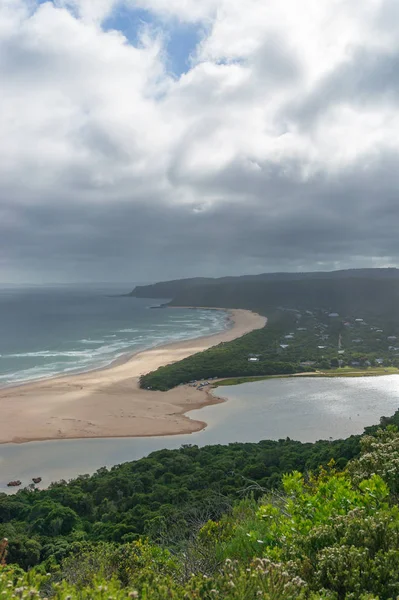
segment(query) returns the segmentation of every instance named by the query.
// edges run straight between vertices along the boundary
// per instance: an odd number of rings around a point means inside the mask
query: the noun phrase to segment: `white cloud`
[[[0,5],[0,205],[10,230],[17,230],[28,216],[15,207],[27,206],[40,212],[70,203],[81,207],[80,219],[92,206],[105,213],[149,203],[154,209],[154,223],[167,206],[191,207],[201,218],[231,204],[251,207],[263,228],[267,216],[290,220],[290,211],[302,206],[306,212],[320,214],[324,188],[305,197],[305,187],[355,172],[364,164],[370,172],[378,168],[385,153],[395,157],[399,150],[398,87],[394,69],[399,62],[399,44],[396,31],[385,17],[395,5],[387,0],[335,0],[327,4],[316,0],[202,0],[58,0],[37,6],[33,0],[4,0]],[[160,19],[196,23],[205,29],[189,72],[177,78],[169,75],[161,31],[141,30],[138,46],[130,44],[119,31],[105,32],[100,24],[121,5],[147,9]],[[63,230],[65,256],[76,243],[73,233],[82,229],[73,223]],[[161,222],[157,231],[165,237],[165,248],[173,246],[166,232],[174,223]],[[129,261],[129,245],[120,251],[120,258]],[[58,248],[56,237],[48,242]]]
[[[169,85],[159,56],[160,46],[157,40],[145,39],[145,45],[139,48],[130,47],[121,35],[115,32],[106,33],[73,17],[68,11],[55,8],[49,3],[41,6],[31,17],[20,20],[19,25],[4,33],[0,40],[2,60],[0,66],[1,79],[5,82],[0,100],[0,126],[3,142],[0,152],[2,159],[0,170],[3,181],[18,182],[22,171],[29,171],[30,186],[35,183],[48,188],[67,178],[69,172],[78,171],[81,183],[89,193],[91,184],[96,189],[103,183],[117,185],[124,177],[124,172],[139,173],[144,164],[150,163],[154,149],[162,145],[162,130],[164,126],[154,98]],[[157,130],[156,139],[150,132]]]

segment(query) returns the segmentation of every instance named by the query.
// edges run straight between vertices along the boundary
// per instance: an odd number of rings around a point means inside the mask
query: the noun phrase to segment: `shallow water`
[[[153,451],[165,448],[177,448],[184,444],[226,444],[232,442],[257,442],[263,439],[277,439],[289,437],[305,442],[321,439],[344,438],[352,434],[362,433],[364,427],[378,423],[381,416],[391,416],[399,407],[399,375],[381,377],[326,379],[299,378],[295,379],[277,379],[245,384],[239,386],[217,388],[218,395],[230,398],[227,402],[190,412],[189,417],[208,422],[207,428],[201,432],[185,435],[144,438],[77,440],[38,442],[20,445],[10,444],[0,446],[0,488],[6,490],[6,483],[12,479],[20,479],[26,486],[33,477],[42,476],[44,486],[54,480],[74,478],[79,474],[91,473],[103,466],[111,466],[143,457]]]
[[[220,429],[220,424],[224,423],[223,430],[228,430],[230,435],[238,441],[258,441],[262,439],[279,439],[288,437],[304,442],[313,442],[320,439],[338,439],[362,433],[366,426],[377,424],[381,416],[392,416],[399,407],[399,376],[346,378],[327,378],[323,379],[308,377],[266,380],[237,386],[219,387],[215,392],[218,396],[229,399],[227,403],[189,413],[192,418],[200,418],[208,423],[208,434],[216,430],[223,444],[227,436]]]

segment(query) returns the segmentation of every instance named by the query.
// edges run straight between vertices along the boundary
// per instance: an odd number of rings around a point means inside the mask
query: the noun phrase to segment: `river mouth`
[[[313,442],[320,439],[339,439],[362,433],[365,427],[378,424],[381,416],[392,416],[399,407],[399,375],[391,375],[373,378],[299,378],[277,379],[249,383],[238,386],[220,387],[214,392],[219,396],[227,398],[226,402],[188,412],[190,418],[207,422],[207,427],[201,432],[185,435],[151,437],[65,440],[19,444],[5,444],[0,447],[0,491],[13,491],[6,487],[9,481],[20,480],[24,486],[29,485],[34,477],[42,477],[41,486],[47,486],[53,481],[68,480],[84,474],[91,474],[103,466],[111,467],[124,462],[137,460],[156,450],[178,448],[184,444],[208,445],[241,442],[257,442],[267,439],[275,440],[289,438],[303,442]]]

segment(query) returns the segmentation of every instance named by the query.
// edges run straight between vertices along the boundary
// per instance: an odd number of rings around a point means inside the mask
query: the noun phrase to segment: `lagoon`
[[[178,448],[183,444],[196,444],[200,446],[211,444],[226,444],[234,442],[258,442],[264,439],[279,439],[288,437],[304,442],[311,442],[321,439],[338,439],[363,432],[364,427],[379,423],[380,416],[391,416],[399,407],[399,375],[377,377],[335,378],[313,378],[309,377],[276,379],[242,384],[238,386],[220,387],[214,393],[225,398],[226,402],[189,412],[189,417],[207,422],[207,427],[202,431],[194,434],[143,438],[64,440],[21,444],[7,444],[0,446],[0,491],[7,491],[6,482],[18,478],[27,486],[33,477],[43,477],[42,485],[47,485],[52,481],[73,478],[80,474],[89,474],[104,466],[110,467],[128,461],[136,460],[156,450]]]

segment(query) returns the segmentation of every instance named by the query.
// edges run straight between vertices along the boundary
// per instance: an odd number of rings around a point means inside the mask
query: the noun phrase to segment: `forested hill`
[[[277,307],[295,308],[301,310],[327,309],[342,314],[354,314],[388,316],[393,321],[399,320],[399,269],[361,269],[326,273],[311,273],[297,274],[281,273],[214,279],[198,278],[166,282],[136,288],[130,295],[137,297],[172,299],[171,305],[179,306],[202,306],[252,309],[263,314]]]
[[[307,279],[286,281],[261,281],[235,280],[222,283],[218,282],[184,285],[184,279],[174,294],[172,287],[164,288],[153,286],[144,293],[144,288],[140,289],[140,294],[157,297],[157,289],[164,290],[160,296],[172,298],[171,306],[200,306],[250,309],[266,315],[273,309],[280,307],[304,310],[324,309],[344,315],[359,315],[363,317],[372,316],[388,318],[392,322],[399,322],[399,278],[350,278]]]
[[[364,317],[369,315],[386,316],[396,322],[399,317],[399,279],[380,279],[382,280],[353,278],[354,279],[324,279],[271,282],[235,282],[222,284],[209,284],[193,287],[187,287],[173,298],[171,305],[182,306],[202,306],[251,309],[264,314],[276,307],[292,308],[302,310],[326,309],[344,315],[352,315],[359,314]]]
[[[184,279],[161,282],[150,285],[140,286],[136,286],[132,292],[127,295],[139,298],[157,298],[164,299],[173,298],[183,291],[188,288],[200,286],[213,283],[217,280],[210,278],[192,278],[188,279]]]
[[[211,278],[200,277],[167,281],[157,283],[149,285],[135,287],[129,295],[134,297],[149,298],[174,298],[179,294],[187,289],[196,288],[209,284],[211,285],[240,284],[250,282],[254,283],[265,282],[280,282],[325,279],[339,280],[340,279],[370,279],[374,280],[389,279],[399,280],[399,269],[393,268],[366,268],[364,269],[352,269],[327,272],[281,273],[267,273],[256,275],[245,275],[233,277]]]

